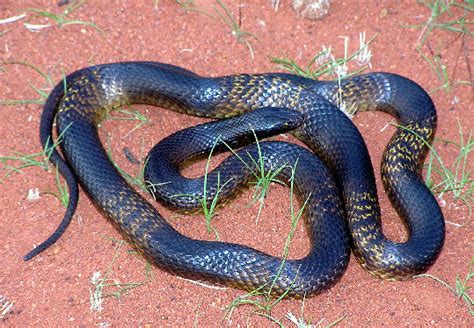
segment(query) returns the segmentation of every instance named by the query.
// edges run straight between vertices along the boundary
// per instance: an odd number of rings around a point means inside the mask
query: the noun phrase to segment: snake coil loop
[[[176,66],[152,62],[124,62],[89,67],[74,72],[54,88],[45,105],[41,119],[40,136],[43,147],[49,147],[52,137],[52,127],[55,119],[64,160],[55,149],[50,158],[67,181],[70,192],[70,202],[61,224],[52,236],[25,256],[26,261],[52,245],[67,228],[78,203],[78,182],[128,241],[150,260],[164,269],[195,278],[213,281],[245,289],[270,288],[275,296],[289,291],[288,296],[300,297],[321,291],[340,276],[347,264],[350,239],[354,253],[363,267],[373,274],[388,279],[405,279],[426,270],[434,262],[442,247],[444,239],[444,219],[436,200],[423,182],[420,172],[436,127],[436,112],[432,100],[421,87],[406,78],[388,73],[371,73],[342,80],[340,84],[327,81],[316,81],[288,74],[233,75],[208,79]],[[305,216],[312,245],[310,253],[304,259],[285,262],[241,245],[194,240],[180,234],[169,225],[156,209],[126,183],[109,160],[98,136],[97,125],[111,111],[123,105],[140,103],[162,107],[192,115],[223,119],[265,107],[261,114],[271,119],[272,110],[278,118],[278,124],[288,122],[288,109],[299,112],[298,124],[287,126],[282,130],[296,128],[291,133],[306,144],[325,164],[301,147],[275,142],[261,144],[265,155],[279,163],[296,164],[297,193],[303,198],[309,198]],[[341,99],[346,106],[369,111],[383,111],[395,117],[400,125],[385,150],[382,163],[382,181],[389,198],[408,229],[409,237],[405,243],[393,243],[383,235],[373,172],[366,146],[359,132],[337,105]],[[209,124],[180,132],[158,146],[165,150],[195,152],[196,139],[209,145],[220,125]],[[176,186],[181,184],[178,170],[169,166],[163,177]],[[262,127],[263,136],[270,134],[258,114],[249,118],[254,128]],[[231,174],[238,162],[231,158],[224,162],[220,170]],[[255,156],[255,146],[249,146],[241,157]],[[158,158],[182,156],[159,151]],[[192,197],[178,202],[189,207]],[[288,180],[290,172],[285,169],[282,176]],[[224,130],[237,119],[223,124]],[[195,188],[190,193],[198,194],[203,190]],[[238,185],[247,179],[240,177]],[[347,218],[348,228],[341,217]]]

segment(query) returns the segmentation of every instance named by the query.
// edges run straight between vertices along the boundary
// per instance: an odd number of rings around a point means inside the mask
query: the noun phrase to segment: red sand
[[[186,13],[175,1],[102,1],[90,1],[67,18],[91,21],[105,31],[105,37],[90,27],[78,25],[46,28],[35,34],[23,27],[25,19],[0,26],[1,53],[4,61],[25,61],[50,74],[56,83],[63,75],[90,64],[128,60],[151,60],[179,65],[203,75],[215,76],[227,74],[276,71],[271,57],[287,57],[305,65],[325,45],[332,45],[334,54],[343,55],[343,36],[349,36],[349,52],[357,50],[359,33],[365,31],[368,37],[378,34],[372,45],[372,70],[394,72],[415,80],[429,91],[442,84],[428,65],[414,49],[421,31],[403,25],[425,23],[431,15],[425,6],[405,2],[373,1],[362,4],[356,1],[338,1],[333,3],[328,16],[317,23],[297,17],[287,1],[281,1],[280,9],[275,13],[266,0],[240,2],[241,28],[258,36],[258,41],[250,39],[255,55],[253,60],[246,45],[237,42],[223,22],[195,12]],[[37,188],[42,192],[55,190],[55,170],[44,171],[36,166],[11,175],[0,186],[1,240],[0,294],[13,304],[1,323],[6,326],[73,326],[77,327],[138,326],[271,326],[269,319],[254,314],[256,308],[248,306],[237,307],[229,321],[224,317],[225,309],[242,291],[230,289],[209,289],[167,274],[156,268],[150,268],[151,279],[118,298],[106,298],[101,312],[90,310],[91,278],[95,272],[108,273],[109,282],[123,283],[144,281],[147,271],[145,259],[129,252],[125,244],[113,261],[119,235],[82,193],[76,217],[68,230],[56,245],[28,263],[22,262],[22,256],[52,233],[65,211],[56,198],[43,193],[38,201],[27,201],[28,189]],[[455,298],[448,289],[427,277],[405,282],[385,282],[370,276],[352,259],[347,272],[333,288],[304,302],[304,318],[314,324],[327,324],[341,318],[340,326],[415,326],[472,327],[472,319],[464,302]],[[250,206],[251,191],[220,211],[213,223],[222,240],[242,243],[279,256],[289,230],[288,209],[288,189],[274,186],[257,225],[255,219],[257,206]],[[137,122],[107,121],[101,129],[103,140],[109,139],[117,161],[130,173],[138,169],[124,159],[122,148],[127,147],[140,159],[157,141],[175,131],[204,121],[153,107],[133,106],[147,116],[151,123],[126,136]],[[457,273],[464,277],[468,270],[473,248],[473,232],[466,205],[447,196],[443,211],[448,222],[444,251],[429,272],[453,286]],[[0,154],[39,152],[38,128],[41,105],[1,106]],[[473,126],[471,86],[460,85],[448,92],[441,90],[431,94],[439,111],[438,137],[458,141],[458,120],[467,135]],[[422,50],[442,54],[441,62],[447,66],[451,81],[472,79],[467,49],[472,49],[473,41],[455,34],[434,30]],[[40,75],[24,65],[2,64],[0,72],[0,99],[31,99],[37,97],[29,84],[50,90]],[[378,175],[381,154],[393,131],[393,127],[383,128],[392,118],[380,113],[362,113],[353,119],[365,137]],[[206,231],[203,216],[183,217],[174,215],[157,205],[160,211],[182,232],[196,238],[214,239]],[[63,10],[48,1],[22,1],[4,0],[0,5],[0,18],[18,15],[29,7],[58,13]],[[381,203],[385,229],[389,236],[399,240],[404,237],[403,226],[382,192]],[[302,301],[284,300],[270,314],[289,327],[294,326],[284,315],[290,312],[301,317]],[[299,227],[291,248],[291,257],[301,256],[307,250],[308,242],[303,229]],[[441,142],[437,147],[445,163],[452,163],[457,154]],[[227,2],[235,17],[239,17],[238,2]],[[32,23],[48,23],[43,19],[35,19]],[[196,1],[200,6],[212,1]]]

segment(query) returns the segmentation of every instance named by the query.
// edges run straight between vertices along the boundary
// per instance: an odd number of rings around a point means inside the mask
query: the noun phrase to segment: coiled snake
[[[371,73],[350,78],[338,82],[316,81],[284,73],[228,76],[213,78],[202,77],[176,66],[152,62],[125,62],[88,67],[72,73],[56,86],[48,98],[41,117],[40,135],[43,148],[51,147],[53,121],[57,121],[57,130],[64,159],[54,149],[50,158],[67,181],[70,192],[70,201],[61,225],[51,237],[24,257],[26,261],[44,250],[57,240],[67,227],[77,206],[79,181],[86,192],[130,243],[150,260],[162,268],[198,279],[208,280],[245,289],[264,288],[276,295],[287,292],[288,296],[303,297],[322,290],[339,277],[347,264],[350,241],[354,253],[364,268],[375,275],[390,279],[405,279],[426,270],[438,256],[444,242],[444,219],[437,202],[421,178],[421,168],[436,127],[436,111],[431,99],[421,87],[406,78],[388,73]],[[193,115],[223,119],[261,108],[254,116],[244,116],[244,125],[261,131],[261,136],[268,135],[264,122],[276,120],[277,132],[294,129],[291,133],[302,141],[326,163],[328,170],[305,149],[283,143],[260,143],[266,158],[272,158],[279,164],[287,163],[296,168],[294,180],[300,199],[308,199],[305,215],[312,244],[311,250],[305,258],[285,262],[247,247],[225,243],[193,240],[176,232],[155,209],[126,183],[110,162],[98,137],[97,126],[109,112],[123,105],[136,103],[153,105]],[[384,152],[381,171],[384,188],[398,213],[406,224],[409,236],[405,243],[396,243],[389,240],[382,233],[374,176],[366,146],[358,130],[338,107],[341,103],[362,111],[376,110],[388,113],[395,117],[400,125]],[[193,148],[189,146],[177,147],[176,140],[184,140],[179,135],[163,149]],[[189,130],[192,137],[198,131],[214,131],[213,124]],[[232,168],[240,161],[230,159],[223,163],[222,171]],[[256,147],[251,145],[240,157],[255,156]],[[198,136],[195,140],[215,140],[212,133]],[[177,175],[170,179],[169,185],[180,185]],[[282,177],[289,181],[291,170],[283,170]],[[189,197],[171,204],[189,204]],[[342,217],[347,219],[351,238],[345,233],[347,229]],[[286,108],[298,111],[299,115],[292,115]],[[194,193],[202,192],[196,182]],[[339,204],[339,194],[344,202]],[[337,178],[335,183],[330,172]]]

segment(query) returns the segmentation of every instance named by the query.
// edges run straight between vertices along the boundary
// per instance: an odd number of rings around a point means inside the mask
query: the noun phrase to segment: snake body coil
[[[347,216],[354,254],[368,271],[378,276],[391,279],[403,279],[424,271],[432,264],[441,250],[444,239],[444,219],[436,201],[420,176],[421,167],[436,128],[436,112],[431,99],[422,88],[408,79],[390,73],[371,73],[336,82],[315,81],[287,74],[237,75],[207,79],[179,67],[151,62],[129,62],[94,66],[76,71],[55,87],[45,106],[41,121],[40,134],[43,147],[47,147],[52,139],[52,127],[55,117],[65,161],[55,149],[51,157],[68,183],[70,190],[70,202],[65,216],[58,230],[46,241],[24,257],[28,260],[56,241],[66,228],[74,212],[78,198],[77,179],[86,192],[111,220],[128,241],[155,263],[166,269],[186,275],[248,289],[259,288],[278,276],[273,292],[279,295],[290,287],[290,296],[301,297],[321,290],[341,274],[347,262],[347,238],[336,234],[346,229],[337,220],[341,214]],[[298,182],[300,196],[304,197],[321,189],[320,184],[326,185],[325,199],[311,198],[306,214],[311,228],[322,240],[312,239],[312,252],[304,259],[283,265],[281,276],[279,270],[281,261],[239,245],[193,240],[177,233],[157,211],[127,184],[109,161],[98,136],[97,125],[112,110],[123,105],[136,103],[154,105],[194,115],[216,118],[226,118],[263,107],[288,108],[302,113],[302,123],[293,133],[321,158],[336,177],[339,190],[325,178],[326,171],[313,161],[308,164],[298,161],[297,167],[305,167],[308,171],[301,170]],[[350,120],[336,106],[341,103],[350,108],[384,111],[394,116],[401,126],[392,138],[384,153],[382,165],[382,180],[387,193],[397,211],[406,224],[409,236],[405,243],[394,243],[383,236],[373,171],[364,141]],[[307,151],[278,144],[264,144],[265,151],[276,156],[275,149],[287,160],[286,152],[307,158]],[[343,213],[335,200],[332,208],[324,203],[339,194],[343,196]],[[320,210],[332,212],[331,218],[317,220]],[[322,251],[317,257],[333,260],[317,260],[314,250]],[[334,245],[328,245],[330,235]]]

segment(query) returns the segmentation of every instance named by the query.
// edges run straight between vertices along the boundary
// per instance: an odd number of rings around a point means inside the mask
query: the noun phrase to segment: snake
[[[67,184],[70,195],[66,212],[56,231],[46,240],[27,254],[24,259],[29,260],[56,242],[68,227],[78,203],[80,183],[86,193],[129,243],[150,261],[162,269],[195,279],[213,282],[247,290],[262,289],[272,294],[299,298],[313,295],[325,289],[339,278],[347,265],[349,248],[365,270],[378,277],[391,280],[404,280],[426,271],[435,261],[442,249],[445,233],[444,216],[435,198],[421,176],[424,160],[433,141],[437,123],[436,108],[428,93],[414,81],[396,74],[384,72],[372,72],[332,81],[321,81],[286,73],[240,74],[215,77],[205,77],[177,66],[156,62],[119,62],[86,67],[71,73],[55,86],[45,103],[40,122],[40,141]],[[128,104],[146,104],[190,115],[218,119],[202,129],[212,133],[214,124],[242,116],[244,120],[253,112],[272,117],[268,111],[282,117],[278,122],[280,132],[287,131],[306,145],[305,149],[276,142],[261,143],[266,158],[279,158],[296,166],[295,181],[299,200],[308,199],[304,209],[311,245],[307,257],[294,260],[279,259],[242,245],[192,239],[177,232],[155,208],[126,182],[111,162],[99,138],[97,127],[111,111]],[[384,150],[381,166],[382,181],[386,194],[406,227],[408,238],[402,242],[391,241],[383,233],[374,173],[366,145],[359,131],[340,107],[366,111],[382,111],[397,119],[397,128]],[[266,131],[264,120],[251,116],[243,125],[256,130],[261,123],[263,136],[273,134]],[[249,144],[250,149],[239,156],[249,159],[260,150]],[[170,175],[165,185],[180,185],[176,175]],[[281,178],[291,181],[290,170],[284,169]],[[190,200],[200,197],[185,197],[179,202],[186,207]],[[235,174],[237,189],[246,178],[240,178]],[[55,122],[58,138],[54,142],[53,129]],[[297,113],[302,117],[295,119],[287,110]],[[233,160],[230,169],[242,161]],[[160,150],[157,157],[165,157]]]

